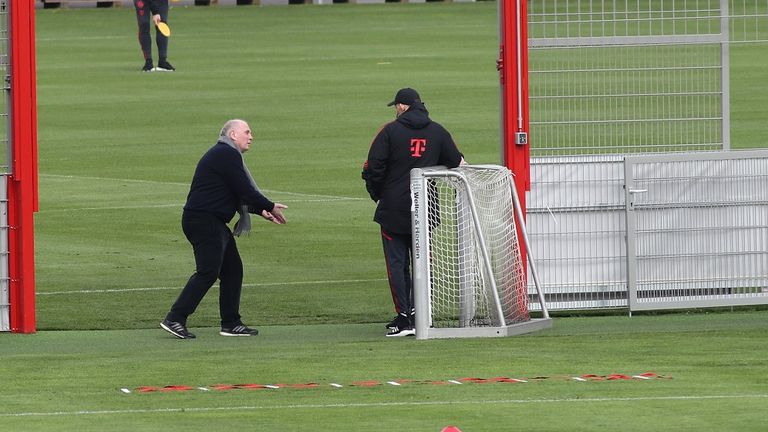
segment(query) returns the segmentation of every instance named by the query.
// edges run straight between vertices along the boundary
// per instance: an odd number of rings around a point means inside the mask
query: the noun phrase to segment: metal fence
[[[654,1],[618,0],[528,1],[531,152],[533,156],[572,154],[602,154],[675,151],[717,150],[729,147],[728,88],[728,17],[721,14],[721,8],[727,1],[668,0]]]
[[[627,249],[629,306],[631,310],[736,305],[768,303],[768,151],[630,156],[625,159],[625,197],[627,221]]]
[[[768,0],[666,0],[648,1],[626,0],[528,0],[531,155],[536,156],[571,154],[603,154],[715,150],[730,148],[729,63],[730,46],[734,43],[765,43],[768,39]]]
[[[628,308],[632,310],[761,304],[768,303],[768,150],[595,157],[588,160],[582,157],[548,157],[531,160],[532,185],[528,203],[527,226],[549,310],[608,308]],[[532,293],[533,281],[528,281]]]
[[[10,331],[10,285],[9,260],[8,213],[7,184],[7,176],[0,174],[0,331]]]
[[[768,179],[761,173],[768,169],[765,155],[715,151],[730,149],[730,49],[733,44],[768,42],[768,0],[528,0],[531,175],[531,191],[527,199],[528,227],[548,304],[552,310],[625,307],[637,309],[768,303],[765,278],[768,273],[768,233],[763,215],[768,215],[768,207],[762,194],[768,189]],[[665,204],[647,204],[639,190],[670,192]],[[659,153],[675,154],[652,164],[641,157]],[[738,187],[739,205],[723,197]],[[654,187],[637,187],[638,182],[652,182]],[[698,193],[684,195],[692,186]]]
[[[10,73],[9,54],[9,2],[5,0],[0,0],[0,72],[3,78],[1,86],[3,90],[0,96],[0,331],[10,331],[10,293],[8,231],[8,206],[7,181],[6,174],[10,172],[10,147],[9,143],[10,123],[9,113],[10,107],[10,90],[7,77]]]
[[[9,118],[10,106],[10,89],[8,77],[10,73],[9,42],[9,0],[0,0],[0,73],[3,78],[0,82],[0,87],[2,90],[2,95],[0,95],[0,173],[10,173],[10,146],[9,142],[10,124]]]
[[[532,247],[531,254],[536,261],[540,280],[549,310],[627,307],[626,250],[626,224],[623,188],[624,182],[622,157],[607,155],[588,159],[573,156],[532,158],[531,163],[531,189],[527,203],[527,228]],[[533,282],[529,276],[529,290],[533,289]]]

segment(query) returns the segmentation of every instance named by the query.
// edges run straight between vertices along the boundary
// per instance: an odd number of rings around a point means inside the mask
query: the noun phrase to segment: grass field
[[[628,431],[761,431],[768,423],[765,408],[768,401],[768,351],[765,342],[768,325],[765,311],[658,316],[561,318],[553,328],[533,335],[513,338],[419,341],[411,339],[385,340],[380,324],[266,326],[257,338],[221,338],[213,328],[197,329],[197,341],[172,340],[159,330],[45,331],[32,336],[4,335],[0,348],[3,385],[0,395],[0,424],[8,431],[155,431],[159,430],[358,431],[398,430],[437,431],[451,423],[465,431],[593,431],[597,430]],[[481,378],[507,377],[529,381],[524,383],[471,383],[457,384],[405,383],[398,387],[385,382],[395,380],[442,381]],[[632,375],[653,372],[665,378],[581,382],[573,376],[618,374]],[[269,385],[318,383],[317,388],[241,389],[216,390],[217,385],[252,384]],[[138,393],[143,387],[190,386],[190,391]]]
[[[252,172],[271,198],[289,205],[290,226],[261,226],[253,237],[239,243],[246,265],[244,304],[252,321],[285,324],[313,322],[381,322],[391,315],[377,227],[371,220],[374,207],[359,176],[372,137],[395,113],[386,105],[399,87],[411,85],[421,90],[435,118],[452,130],[463,149],[476,162],[498,162],[498,86],[495,68],[496,32],[494,4],[456,7],[422,7],[174,8],[170,59],[179,70],[173,74],[136,74],[142,63],[130,9],[39,12],[38,21],[41,199],[37,236],[40,325],[42,329],[153,328],[193,268],[190,248],[180,232],[180,213],[196,161],[215,139],[219,127],[231,117],[248,119],[255,131],[255,144],[247,159]],[[214,298],[204,304],[196,322],[212,325],[216,314]],[[408,32],[410,41],[399,41],[398,32]],[[93,290],[119,290],[95,295]]]
[[[497,5],[484,3],[407,5],[173,8],[170,60],[179,69],[173,73],[142,73],[132,8],[37,11],[37,47],[40,163],[40,211],[36,216],[38,334],[26,336],[0,333],[0,431],[120,431],[193,430],[348,431],[395,430],[435,431],[454,423],[465,432],[498,430],[755,431],[767,429],[768,311],[758,309],[730,312],[557,318],[553,329],[517,338],[443,341],[386,340],[382,325],[392,314],[373,210],[359,175],[372,136],[394,113],[386,105],[398,87],[412,86],[420,90],[434,117],[449,129],[472,163],[498,163]],[[221,338],[216,333],[218,314],[215,287],[189,322],[198,340],[176,341],[157,326],[193,268],[192,251],[181,233],[179,217],[196,161],[213,142],[220,125],[233,116],[249,120],[255,131],[255,143],[245,160],[269,197],[289,205],[287,226],[258,225],[252,235],[238,243],[246,268],[242,310],[245,320],[263,332],[256,338]],[[757,44],[732,47],[732,141],[737,148],[766,147],[765,88],[757,85],[768,65]],[[580,382],[573,376],[621,374],[630,376],[652,371],[664,378]],[[218,384],[310,384],[318,387],[216,390]],[[527,383],[434,384],[468,377],[525,379]],[[190,386],[190,391],[138,392],[143,387]],[[399,386],[385,383],[394,380],[416,380]]]

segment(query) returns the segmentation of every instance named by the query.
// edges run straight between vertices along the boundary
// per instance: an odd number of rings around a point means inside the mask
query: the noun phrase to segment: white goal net
[[[527,280],[522,257],[515,214],[514,186],[510,170],[499,166],[464,166],[450,170],[435,168],[413,170],[411,174],[414,270],[414,300],[416,308],[416,338],[478,336],[504,336],[532,331],[551,324],[546,316],[545,323],[531,319],[528,306]]]

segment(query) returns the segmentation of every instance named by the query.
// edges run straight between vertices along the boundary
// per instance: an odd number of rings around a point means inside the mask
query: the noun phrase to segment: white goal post
[[[518,238],[518,227],[527,249],[528,241],[512,174],[507,168],[494,165],[464,165],[453,169],[442,167],[418,168],[411,171],[414,306],[416,311],[415,326],[417,339],[465,337],[488,337],[509,336],[537,331],[552,325],[538,281],[533,258],[528,254],[529,267],[542,313],[542,318],[531,319],[528,306],[529,296]]]

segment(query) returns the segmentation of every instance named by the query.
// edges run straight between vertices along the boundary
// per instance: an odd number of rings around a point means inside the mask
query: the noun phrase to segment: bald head
[[[223,126],[220,133],[220,136],[228,136],[229,132],[235,127],[238,126],[242,126],[244,123],[247,127],[247,123],[243,120],[239,119],[231,119],[226,122]]]
[[[233,119],[226,122],[222,128],[220,134],[221,137],[228,137],[240,150],[242,154],[249,150],[252,139],[252,134],[248,123],[243,120],[237,119]]]

